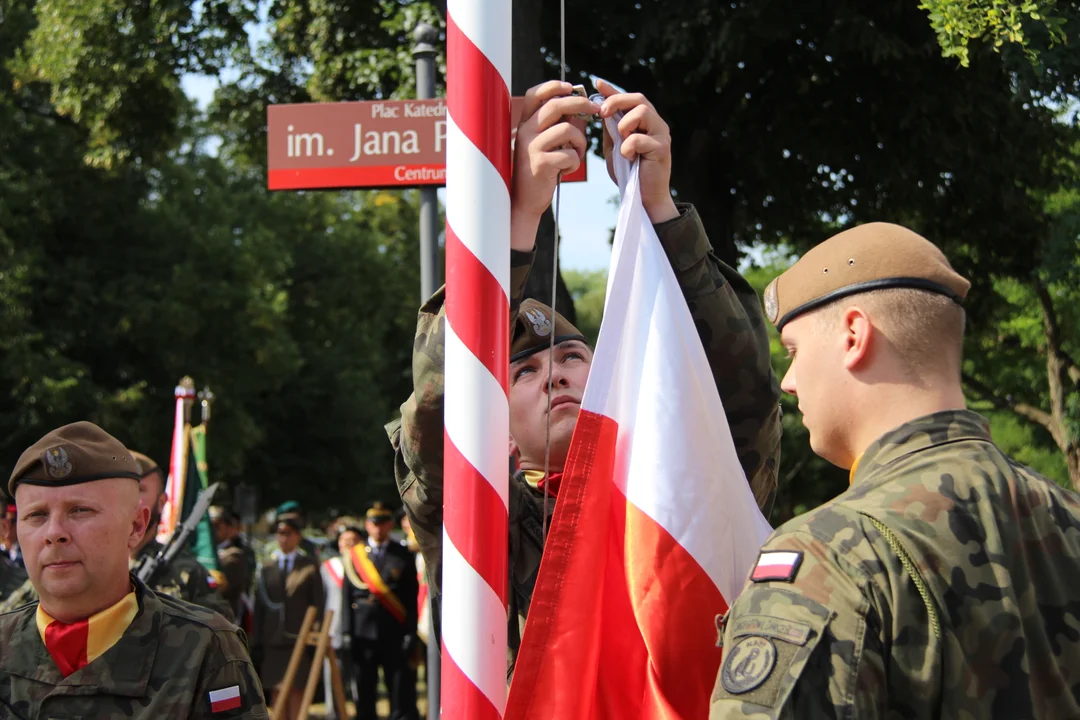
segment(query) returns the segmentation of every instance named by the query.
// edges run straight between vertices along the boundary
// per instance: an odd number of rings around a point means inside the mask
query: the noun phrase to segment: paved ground
[[[427,700],[427,688],[423,668],[419,670],[418,689],[418,708],[421,719],[426,718],[428,705]],[[380,683],[379,689],[380,697],[377,707],[380,718],[389,718],[390,708],[385,686]],[[313,704],[310,709],[308,717],[312,719],[325,720],[326,716],[326,706],[322,704]],[[355,709],[349,702],[349,718],[353,716]]]

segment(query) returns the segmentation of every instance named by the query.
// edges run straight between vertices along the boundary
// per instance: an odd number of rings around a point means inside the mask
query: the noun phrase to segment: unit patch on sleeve
[[[768,678],[776,663],[777,655],[775,646],[769,639],[758,636],[749,636],[736,643],[724,660],[721,672],[721,682],[725,690],[733,694],[742,694],[757,688]]]

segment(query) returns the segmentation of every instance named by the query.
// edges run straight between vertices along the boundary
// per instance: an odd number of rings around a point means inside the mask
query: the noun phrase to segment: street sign
[[[425,100],[377,101],[272,105],[268,107],[268,186],[270,190],[326,189],[339,188],[445,186],[446,103],[444,99]],[[524,98],[512,98],[511,127],[516,129]],[[566,182],[586,181],[586,165],[584,161],[576,172],[563,178]]]

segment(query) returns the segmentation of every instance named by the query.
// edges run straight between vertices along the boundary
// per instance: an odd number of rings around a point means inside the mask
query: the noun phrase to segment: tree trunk
[[[1067,416],[1067,397],[1073,384],[1070,377],[1070,361],[1063,349],[1061,336],[1052,299],[1047,287],[1037,279],[1032,283],[1039,302],[1047,344],[1046,360],[1052,422],[1048,428],[1057,444],[1065,456],[1071,482],[1075,490],[1080,491],[1080,438],[1071,432]]]
[[[1066,453],[1066,459],[1067,467],[1071,482],[1075,490],[1080,491],[1080,444],[1074,443],[1072,447]]]

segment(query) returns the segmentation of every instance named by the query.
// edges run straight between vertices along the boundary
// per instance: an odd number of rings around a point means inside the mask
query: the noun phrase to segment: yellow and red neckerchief
[[[36,614],[36,622],[42,641],[62,674],[66,677],[92,662],[116,644],[138,613],[138,603],[134,589],[120,601],[88,618],[71,623],[64,623],[53,618],[44,611],[39,603]]]
[[[853,484],[854,479],[862,456],[856,458],[851,467],[849,473],[849,485]]]
[[[387,585],[368,556],[368,550],[366,545],[356,545],[350,551],[351,563],[343,563],[344,568],[351,582],[357,586],[366,586],[370,592],[397,621],[404,624],[406,620],[406,613],[404,605]]]
[[[542,492],[545,488],[546,483],[548,487],[548,493],[552,496],[557,496],[563,473],[559,472],[555,472],[549,473],[550,482],[546,482],[545,476],[542,470],[525,470],[524,475],[526,482],[532,487]]]

